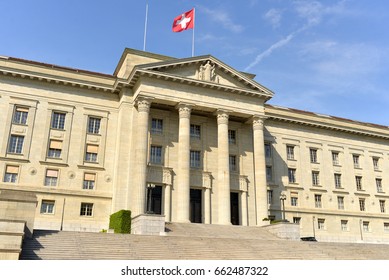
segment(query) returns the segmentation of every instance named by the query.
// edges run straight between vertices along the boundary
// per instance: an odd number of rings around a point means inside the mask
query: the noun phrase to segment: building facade
[[[0,171],[1,177],[0,190],[17,190],[37,194],[38,200],[35,216],[35,228],[92,231],[107,229],[110,214],[122,209],[130,209],[133,217],[146,213],[162,214],[167,222],[174,222],[260,226],[268,224],[268,220],[279,220],[285,217],[289,222],[300,223],[301,236],[315,236],[320,240],[349,241],[389,241],[389,219],[387,214],[389,201],[389,128],[265,104],[274,93],[253,80],[254,75],[237,71],[214,57],[206,56],[178,59],[126,48],[113,75],[109,75],[0,56]]]

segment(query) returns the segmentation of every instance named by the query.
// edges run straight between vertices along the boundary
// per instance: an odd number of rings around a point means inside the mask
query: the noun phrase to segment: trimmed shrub
[[[110,215],[110,220],[109,227],[110,229],[114,229],[114,233],[123,233],[130,234],[131,232],[131,211],[129,210],[121,210],[117,212]]]

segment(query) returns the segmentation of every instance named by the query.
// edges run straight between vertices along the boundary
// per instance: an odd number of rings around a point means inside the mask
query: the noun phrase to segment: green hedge
[[[114,230],[115,233],[125,233],[130,234],[131,232],[131,211],[129,210],[121,210],[117,212],[110,215],[110,219],[109,228]]]

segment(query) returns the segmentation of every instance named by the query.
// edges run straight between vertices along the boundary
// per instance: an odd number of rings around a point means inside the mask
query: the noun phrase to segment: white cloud
[[[335,4],[331,6],[324,6],[321,2],[314,0],[298,0],[293,2],[294,8],[297,13],[299,17],[303,18],[306,22],[301,27],[293,32],[289,33],[289,35],[273,44],[263,52],[256,56],[255,60],[246,67],[245,71],[246,71],[252,68],[262,61],[262,59],[271,55],[273,51],[286,45],[299,33],[319,24],[324,16],[336,15],[343,15],[347,12],[345,6],[346,0],[341,0]],[[277,20],[281,20],[281,14],[279,19],[277,19],[277,14],[275,9],[272,9],[267,12],[267,17],[269,20],[273,20],[274,24],[280,23]]]
[[[211,20],[218,23],[226,29],[227,29],[235,33],[239,33],[243,31],[243,26],[238,24],[234,23],[232,19],[228,13],[220,9],[214,10],[204,7],[199,7],[202,11],[203,12],[208,15]]]
[[[274,28],[279,27],[281,22],[282,16],[282,12],[279,10],[272,8],[274,9],[270,9],[264,16],[264,17],[273,27]]]

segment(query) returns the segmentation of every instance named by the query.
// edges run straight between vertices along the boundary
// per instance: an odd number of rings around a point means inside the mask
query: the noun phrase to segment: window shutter
[[[50,140],[50,148],[53,149],[62,149],[62,141],[54,140]]]
[[[90,153],[96,153],[97,155],[98,151],[98,146],[96,145],[87,145],[87,152]]]
[[[6,169],[6,173],[8,173],[17,174],[19,170],[19,167],[17,166],[7,166]]]
[[[46,173],[46,176],[49,177],[58,177],[58,170],[54,170],[48,169]]]
[[[95,181],[95,176],[97,175],[89,173],[85,173],[84,176],[84,180],[89,181]]]

